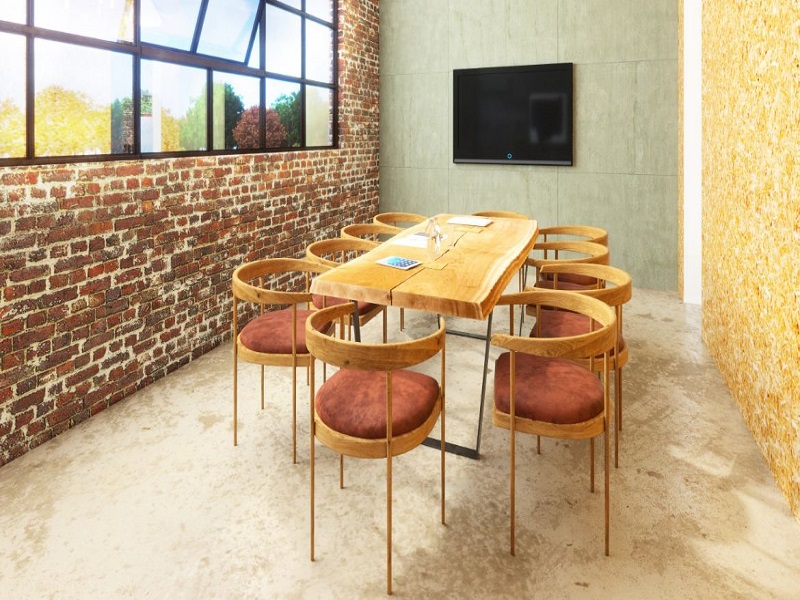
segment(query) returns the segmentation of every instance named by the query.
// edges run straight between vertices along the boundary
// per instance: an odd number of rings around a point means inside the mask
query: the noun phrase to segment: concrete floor
[[[625,405],[620,468],[612,471],[611,557],[603,556],[602,478],[594,495],[588,492],[588,444],[543,440],[543,455],[535,455],[535,439],[519,436],[517,557],[508,554],[508,432],[492,427],[489,409],[485,414],[480,461],[447,455],[447,527],[439,523],[438,452],[424,446],[394,460],[394,591],[403,598],[800,598],[800,524],[792,517],[736,407],[699,338],[700,309],[682,305],[674,294],[637,290],[626,310],[626,332],[632,358],[625,371]],[[337,457],[317,445],[317,562],[309,562],[308,392],[300,382],[298,465],[291,464],[290,389],[286,369],[267,371],[271,395],[262,413],[257,397],[258,367],[242,366],[239,447],[232,447],[230,344],[226,344],[139,393],[0,469],[0,598],[381,598],[385,590],[385,462],[347,460],[344,491],[337,488]],[[482,352],[481,342],[448,336],[448,433],[452,442],[474,443]],[[410,334],[429,326],[426,315],[407,314]],[[397,311],[391,311],[390,330],[396,331]],[[365,336],[380,328],[377,321],[367,326]],[[496,327],[507,320],[497,314]]]

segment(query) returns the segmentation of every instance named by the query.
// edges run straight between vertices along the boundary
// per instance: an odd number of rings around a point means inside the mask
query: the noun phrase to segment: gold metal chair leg
[[[403,331],[405,326],[404,321],[404,308],[400,308],[400,330]]]
[[[594,438],[590,438],[590,492],[594,493],[595,489],[595,453]]]
[[[238,441],[237,437],[238,431],[238,400],[237,396],[238,388],[238,371],[237,354],[234,340],[234,354],[233,361],[234,365],[233,374],[233,445],[237,446]]]
[[[614,441],[615,449],[615,468],[619,468],[619,433],[622,427],[622,418],[621,414],[622,408],[622,369],[618,367],[615,371],[615,402],[616,406],[615,415],[615,437]]]
[[[387,454],[387,595],[392,595],[392,461],[391,450]]]
[[[265,366],[261,364],[261,380],[260,384],[261,396],[261,409],[264,410],[265,406]]]
[[[310,395],[310,493],[310,559],[313,563],[315,559],[315,552],[314,548],[315,544],[315,424],[314,413],[315,409],[314,404],[315,386],[312,384]],[[310,368],[310,375],[313,384],[314,376],[314,361],[312,360]]]
[[[340,489],[344,489],[344,477],[343,479],[344,471],[344,455],[340,453],[339,458],[339,472],[340,478],[339,476]]]
[[[293,364],[292,369],[292,384],[293,382],[292,401],[293,405],[292,408],[293,412],[292,416],[293,430],[293,464],[297,463],[296,449],[297,425],[297,412],[296,393],[297,389],[296,372],[296,364]]]

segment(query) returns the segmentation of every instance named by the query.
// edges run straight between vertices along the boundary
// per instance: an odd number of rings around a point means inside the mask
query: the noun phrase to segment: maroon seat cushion
[[[604,407],[602,383],[593,372],[569,360],[553,358],[545,358],[517,353],[515,393],[515,412],[518,417],[558,424],[572,424],[590,420],[603,412]],[[504,353],[495,362],[495,408],[504,414],[510,414],[509,388],[510,353]]]
[[[347,302],[351,302],[351,300],[331,296],[313,295],[312,301],[314,306],[319,309],[326,307],[343,304]],[[358,301],[358,310],[360,315],[366,314],[372,311],[377,305],[375,304],[363,301]]]
[[[318,416],[328,427],[343,434],[365,439],[381,439],[386,437],[386,372],[371,372],[340,369],[323,384],[317,392],[315,404]],[[407,433],[421,426],[431,414],[439,394],[439,383],[428,375],[406,370],[393,371],[392,382],[392,437]]]
[[[243,345],[252,351],[271,354],[292,354],[292,312],[290,307],[282,310],[270,312],[253,319],[240,331],[240,339]],[[296,336],[297,354],[308,354],[305,336],[305,320],[316,311],[297,308]]]
[[[559,275],[558,286],[555,285],[555,281],[550,279],[540,280],[536,282],[535,287],[543,289],[555,289],[567,291],[577,291],[596,288],[596,280],[593,278],[589,284],[570,281],[563,279],[563,275]]]
[[[537,335],[537,325],[535,324],[530,333],[530,337],[552,338],[559,337],[567,337],[581,335],[589,332],[589,316],[574,313],[569,311],[541,310],[539,319],[540,321],[541,335]],[[598,329],[602,326],[596,321],[594,323],[594,330]],[[621,349],[624,345],[624,340],[620,336],[619,343]],[[614,349],[612,348],[610,354],[614,355]]]
[[[540,337],[545,338],[566,337],[582,335],[590,332],[590,317],[580,314],[563,310],[541,310],[539,314],[539,322],[533,326],[529,337]],[[600,325],[595,321],[594,328],[599,329]]]

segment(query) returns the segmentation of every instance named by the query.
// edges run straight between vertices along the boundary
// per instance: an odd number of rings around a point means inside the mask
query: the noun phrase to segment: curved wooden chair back
[[[606,230],[596,226],[580,225],[563,225],[541,228],[539,232],[543,242],[550,241],[555,241],[567,239],[572,239],[580,241],[587,241],[600,244],[606,246],[608,245],[608,234]]]
[[[416,213],[400,212],[387,212],[378,214],[373,218],[374,222],[397,227],[404,229],[410,226],[426,221],[428,217]]]
[[[528,215],[513,211],[499,210],[489,210],[485,211],[473,212],[473,216],[480,216],[492,218],[493,217],[501,218],[522,219],[531,219]]]
[[[306,324],[307,342],[312,355],[328,364],[339,367],[339,371],[315,390],[314,363],[310,364],[312,387],[310,404],[311,484],[311,560],[314,561],[315,461],[315,439],[339,454],[363,458],[385,458],[387,462],[386,480],[387,498],[387,593],[391,595],[392,587],[391,558],[392,550],[392,458],[416,447],[425,440],[437,422],[441,417],[441,522],[445,523],[444,487],[445,469],[445,321],[440,318],[437,330],[421,338],[408,341],[379,344],[346,341],[321,334],[319,330],[342,318],[352,316],[353,306],[349,303],[320,310],[309,318]],[[427,398],[430,404],[423,403],[423,412],[417,414],[422,423],[395,436],[396,417],[410,397],[400,389],[408,369],[436,356],[440,355],[440,378],[438,384],[432,377],[418,373],[411,374],[417,381],[421,378],[432,384],[428,387]],[[355,421],[361,422],[365,419],[360,413],[351,419],[344,417],[346,424],[341,431],[327,423],[318,410],[317,402],[330,401],[333,396],[336,406],[347,406],[352,402],[353,393],[367,394],[371,407],[383,415],[385,434],[374,437],[351,433]],[[413,386],[414,397],[425,392],[420,391],[422,386]],[[340,478],[344,477],[340,463]],[[354,372],[365,372],[366,377]]]
[[[308,245],[306,249],[306,256],[309,261],[321,263],[329,267],[334,267],[350,260],[377,247],[378,243],[373,241],[351,238],[342,238],[341,237],[316,241]]]
[[[491,344],[508,350],[509,376],[508,386],[501,389],[499,366],[506,356],[502,354],[496,363],[495,398],[492,424],[510,430],[511,522],[511,554],[515,554],[515,432],[566,439],[590,439],[591,490],[594,491],[594,438],[604,433],[605,451],[605,551],[609,555],[609,518],[610,448],[609,435],[612,412],[609,396],[609,357],[616,344],[617,331],[615,310],[600,300],[584,295],[567,292],[534,289],[502,296],[498,304],[539,305],[583,315],[594,325],[584,334],[559,338],[540,338],[498,334],[492,335]],[[536,419],[517,414],[516,397],[520,387],[524,392],[533,390],[539,406],[550,404],[560,406],[563,401],[562,381],[570,398],[581,396],[576,386],[598,386],[597,380],[592,371],[574,363],[574,359],[599,360],[602,365],[602,409],[588,417],[561,420],[540,418]],[[518,382],[517,365],[522,359],[519,355],[538,357],[534,369],[521,367],[534,380]],[[498,394],[508,392],[508,413],[498,408]],[[536,373],[549,372],[544,380],[536,381]],[[540,414],[554,414],[558,412],[539,408]],[[546,380],[549,385],[540,385]]]
[[[541,268],[545,265],[562,262],[600,264],[609,265],[609,251],[607,247],[593,242],[570,240],[560,240],[558,241],[538,242],[534,244],[533,251],[542,253],[537,256],[530,256],[526,261],[526,265],[535,267],[536,273],[536,282],[547,280],[541,273]],[[581,287],[597,287],[599,282],[590,278],[569,275],[562,277],[562,281],[570,281]]]
[[[366,239],[370,241],[379,242],[395,235],[403,230],[402,228],[373,222],[374,223],[356,223],[348,225],[342,228],[341,233],[342,238]]]
[[[269,258],[246,263],[237,268],[232,275],[233,311],[232,325],[234,374],[233,379],[233,395],[234,445],[238,444],[238,359],[261,365],[261,409],[265,406],[264,366],[292,366],[293,390],[292,394],[293,410],[293,461],[296,462],[296,370],[298,366],[309,366],[311,359],[304,342],[304,322],[310,313],[307,306],[313,299],[307,288],[309,277],[327,271],[329,266],[302,259],[286,258]],[[247,329],[247,339],[280,334],[269,327],[275,327],[291,341],[289,347],[279,344],[260,344],[257,346],[276,347],[274,352],[263,351],[244,341],[243,334]],[[258,305],[257,315],[239,329],[240,302],[252,303]]]

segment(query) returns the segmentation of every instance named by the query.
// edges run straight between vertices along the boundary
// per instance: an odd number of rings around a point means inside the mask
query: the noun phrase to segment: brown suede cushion
[[[587,369],[573,362],[563,359],[544,358],[518,353],[516,362],[515,411],[517,416],[534,420],[558,424],[570,424],[586,421],[602,413],[604,406],[602,384],[596,375]],[[495,362],[495,408],[506,414],[510,413],[509,391],[510,353],[504,353]]]
[[[272,354],[292,354],[291,338],[292,316],[291,307],[281,310],[267,313],[256,318],[249,322],[240,332],[240,339],[243,345],[253,351]],[[305,338],[305,321],[314,311],[298,308],[296,327],[297,353],[302,354],[308,354]]]
[[[386,372],[369,372],[340,369],[321,386],[316,395],[316,408],[319,418],[330,428],[343,434],[365,439],[380,439],[386,437]],[[393,371],[392,422],[392,436],[398,436],[420,427],[430,415],[439,393],[439,383],[430,376],[407,370]]]
[[[567,291],[578,291],[588,289],[596,288],[596,280],[593,278],[589,284],[583,284],[565,280],[560,274],[557,289],[554,280],[541,280],[536,282],[535,287],[543,289],[555,289]]]
[[[589,318],[588,316],[566,311],[542,310],[540,312],[541,336],[537,335],[537,325],[534,325],[530,333],[530,337],[539,337],[546,338],[565,337],[581,335],[589,332]],[[600,324],[595,321],[594,326],[595,330],[600,328]],[[624,346],[624,340],[620,337],[620,347]],[[614,354],[613,348],[610,354]]]
[[[541,310],[538,323],[534,326],[529,336],[546,338],[565,337],[581,335],[589,333],[590,321],[589,316],[567,311]],[[599,323],[595,322],[595,329],[600,328]],[[537,335],[540,327],[541,334]]]
[[[351,302],[351,300],[331,296],[313,295],[312,301],[314,306],[319,309],[326,307],[343,304],[347,302]],[[373,310],[376,306],[376,304],[360,301],[358,303],[358,309],[360,316]]]

